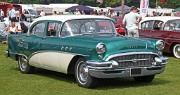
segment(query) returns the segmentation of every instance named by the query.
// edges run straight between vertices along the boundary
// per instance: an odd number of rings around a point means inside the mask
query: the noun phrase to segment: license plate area
[[[132,68],[134,69],[130,69],[130,76],[133,75],[140,75],[141,73],[141,68]]]

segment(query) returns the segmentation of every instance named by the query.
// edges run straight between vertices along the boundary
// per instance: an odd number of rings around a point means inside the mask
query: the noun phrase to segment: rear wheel
[[[147,76],[144,76],[134,77],[135,81],[144,83],[148,83],[152,82],[153,78],[154,80],[155,75],[151,75]]]
[[[75,73],[76,81],[77,81],[79,86],[90,88],[95,87],[95,86],[97,83],[97,79],[89,75],[88,68],[87,68],[85,59],[81,58],[80,57],[76,63],[75,68]]]
[[[19,56],[18,58],[18,62],[19,70],[23,73],[32,73],[32,72],[34,68],[35,67],[30,66],[26,58],[22,56]]]
[[[176,44],[175,46],[174,44],[173,50],[173,54],[176,58],[180,58],[180,44]]]

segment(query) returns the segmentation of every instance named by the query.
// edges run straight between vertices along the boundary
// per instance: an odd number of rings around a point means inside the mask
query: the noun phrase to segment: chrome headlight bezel
[[[163,50],[165,46],[165,44],[163,40],[158,40],[156,43],[156,49],[161,50]]]
[[[98,43],[96,46],[96,50],[97,54],[102,54],[106,52],[106,45],[103,43]]]

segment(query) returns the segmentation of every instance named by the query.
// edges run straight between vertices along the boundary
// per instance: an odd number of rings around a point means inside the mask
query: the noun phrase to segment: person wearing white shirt
[[[6,32],[12,34],[14,34],[21,33],[21,29],[20,25],[16,25],[16,23],[15,22],[11,22],[11,25],[7,26],[6,28]]]
[[[16,14],[15,7],[13,7],[9,12],[9,17],[11,22],[16,22]]]
[[[41,9],[40,16],[45,16],[45,12],[42,10]]]
[[[139,37],[138,29],[138,25],[139,21],[141,18],[141,16],[137,13],[138,9],[136,7],[132,7],[130,13],[129,13],[124,16],[123,23],[124,24],[126,25],[127,35],[129,37]]]
[[[81,15],[81,13],[79,9],[77,7],[76,10],[74,14],[77,15]]]

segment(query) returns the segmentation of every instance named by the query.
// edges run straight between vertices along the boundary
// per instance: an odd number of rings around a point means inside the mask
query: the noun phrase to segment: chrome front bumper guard
[[[165,66],[167,63],[168,58],[164,57],[159,57],[158,62],[152,63],[153,65],[149,67],[133,67],[123,68],[119,67],[118,63],[115,61],[100,62],[94,61],[88,61],[86,62],[87,64],[88,71],[91,76],[98,78],[110,78],[127,77],[144,76],[149,75],[153,75],[158,74],[164,71],[165,67]],[[136,69],[141,71],[141,73],[135,74],[132,73],[132,71],[136,70]],[[157,63],[159,64],[156,64]]]

